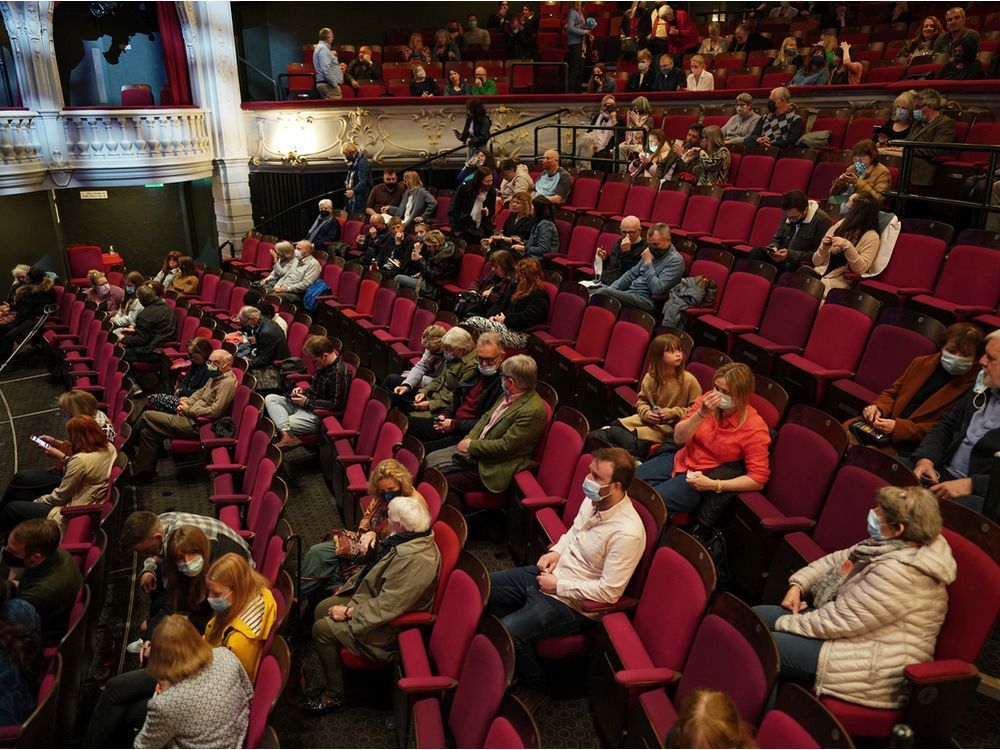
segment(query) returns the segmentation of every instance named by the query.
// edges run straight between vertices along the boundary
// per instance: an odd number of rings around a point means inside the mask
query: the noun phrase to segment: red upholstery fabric
[[[491,721],[495,717],[506,688],[504,667],[500,655],[486,636],[477,634],[473,639],[468,651],[449,713],[448,724],[454,737],[456,746],[470,748],[481,747]]]
[[[799,723],[785,712],[777,710],[770,710],[765,716],[758,730],[756,739],[758,747],[777,750],[801,748],[820,748],[821,746]]]
[[[681,225],[688,200],[688,192],[673,190],[660,190],[656,196],[650,217],[650,223],[666,223],[673,227]]]
[[[272,706],[279,696],[282,689],[282,677],[277,660],[272,656],[266,655],[261,662],[254,687],[254,695],[250,705],[250,709],[247,733],[244,747],[249,748],[259,748],[267,726],[268,718]]]
[[[413,722],[417,748],[443,748],[447,746],[447,741],[441,713],[441,704],[437,698],[425,698],[416,702],[413,707]]]
[[[701,235],[710,234],[720,207],[720,201],[713,196],[703,195],[693,195],[688,199],[684,214],[684,218],[680,228],[673,231],[681,237],[692,235]]]
[[[490,749],[517,748],[522,748],[526,747],[524,740],[510,721],[502,716],[498,716],[491,724],[482,748]]]
[[[738,188],[762,191],[766,190],[771,180],[771,176],[775,165],[775,157],[767,155],[755,154],[744,154],[740,163],[739,172],[736,176],[733,185]]]
[[[850,735],[860,737],[879,737],[884,738],[890,736],[893,726],[903,718],[903,710],[884,710],[871,708],[851,703],[827,696],[823,696],[819,699],[839,720]]]
[[[812,538],[825,551],[830,552],[849,547],[864,538],[866,534],[866,517],[871,507],[877,490],[886,484],[885,480],[856,466],[847,465],[838,470]]]

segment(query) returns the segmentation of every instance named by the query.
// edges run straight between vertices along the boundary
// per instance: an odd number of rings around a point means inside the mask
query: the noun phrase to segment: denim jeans
[[[776,620],[783,615],[790,615],[789,611],[778,605],[759,605],[753,608],[755,613],[765,622],[771,631],[779,651],[781,665],[780,670],[782,676],[801,681],[813,681],[816,676],[820,652],[824,642],[822,640],[774,630]],[[813,611],[812,606],[803,611]]]
[[[645,312],[651,313],[655,310],[652,300],[636,293],[622,290],[614,289],[608,286],[602,286],[593,291],[594,294],[601,294],[618,300],[623,306],[638,309]]]
[[[541,592],[536,579],[540,571],[536,565],[491,573],[491,592],[486,611],[500,618],[513,639],[516,656],[516,675],[521,685],[531,688],[540,688],[545,686],[544,674],[537,660],[533,644],[537,640],[580,632],[587,621],[585,617],[557,599]]]
[[[667,508],[670,513],[685,512],[689,513],[696,510],[701,501],[701,493],[688,486],[685,473],[673,477],[675,453],[662,453],[642,463],[636,471],[636,476],[654,487],[661,495]]]

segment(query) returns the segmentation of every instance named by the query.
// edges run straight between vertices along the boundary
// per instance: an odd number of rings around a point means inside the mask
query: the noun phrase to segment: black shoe
[[[132,475],[132,482],[153,482],[158,480],[158,474],[154,471],[141,471]]]
[[[325,700],[321,693],[318,697],[306,700],[302,710],[306,715],[322,715],[340,712],[347,707],[347,701],[345,697],[341,696]]]

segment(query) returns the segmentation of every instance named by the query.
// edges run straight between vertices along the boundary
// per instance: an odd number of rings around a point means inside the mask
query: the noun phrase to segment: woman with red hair
[[[490,309],[482,316],[473,316],[464,321],[462,325],[480,332],[491,331],[501,335],[505,348],[522,349],[526,346],[528,335],[524,332],[533,326],[545,323],[548,317],[549,305],[549,298],[544,286],[544,276],[539,262],[532,258],[524,258],[517,262],[517,287],[511,286],[508,292]]]

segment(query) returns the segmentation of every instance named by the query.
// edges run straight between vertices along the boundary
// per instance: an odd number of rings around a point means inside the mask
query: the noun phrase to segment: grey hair
[[[431,519],[430,514],[425,504],[415,497],[400,496],[391,500],[388,509],[388,515],[390,519],[402,525],[405,530],[418,533],[427,531],[431,525]]]
[[[480,334],[477,340],[477,346],[481,346],[485,344],[492,344],[497,346],[500,350],[504,350],[504,346],[502,336],[498,333],[490,331],[487,331]]]
[[[26,276],[31,269],[30,265],[24,264],[18,264],[12,269],[11,273],[14,278],[19,274]]]
[[[321,199],[318,203],[318,207],[321,208],[324,206],[329,206],[332,210],[333,204],[332,200],[328,199]]]
[[[922,102],[924,106],[928,106],[935,110],[939,110],[943,103],[943,99],[940,93],[934,89],[924,89],[918,91],[915,97],[917,104]]]
[[[460,349],[468,352],[472,350],[475,344],[470,333],[464,329],[456,326],[449,329],[442,338],[442,345]]]
[[[261,311],[256,307],[247,305],[240,308],[238,315],[241,322],[246,322],[250,320],[259,320],[262,316]]]
[[[984,342],[994,341],[992,340],[1000,339],[1000,329],[995,329],[995,330],[986,335],[984,339]]]
[[[669,224],[662,222],[655,223],[650,226],[647,231],[647,239],[651,239],[655,232],[667,237],[671,237],[671,230]]]
[[[771,93],[777,95],[782,101],[789,102],[791,99],[791,95],[790,91],[786,86],[780,86],[773,89]]]
[[[512,379],[519,389],[526,391],[535,390],[537,383],[537,365],[534,359],[526,355],[516,355],[508,359],[505,359],[500,368],[501,374]]]

